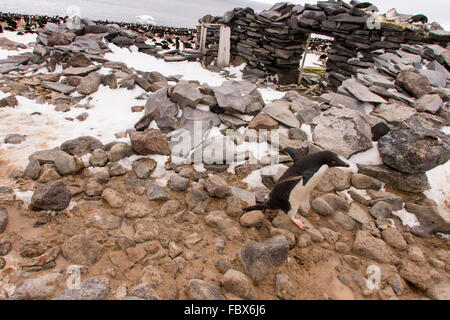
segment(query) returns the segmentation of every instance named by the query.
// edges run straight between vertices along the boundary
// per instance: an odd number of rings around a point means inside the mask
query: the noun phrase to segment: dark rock
[[[365,175],[357,173],[356,173],[352,175],[351,182],[352,186],[353,186],[358,189],[373,189],[378,190],[380,189],[382,185],[381,181]]]
[[[431,86],[429,80],[424,76],[416,72],[410,71],[403,71],[399,73],[395,82],[398,85],[403,88],[414,97],[419,98],[426,94],[431,93]]]
[[[30,160],[24,171],[23,176],[24,177],[35,180],[39,178],[40,172],[40,165],[38,160],[33,159],[31,160]]]
[[[105,298],[109,291],[109,282],[106,278],[98,277],[93,277],[80,283],[80,289],[68,289],[64,291],[54,298],[54,300],[100,300]]]
[[[131,296],[140,298],[146,300],[160,300],[160,298],[153,288],[148,284],[142,283],[131,289],[127,296]]]
[[[169,155],[170,151],[168,143],[167,138],[160,130],[150,129],[143,132],[134,131],[130,132],[130,138],[133,149],[140,154],[146,155],[149,154],[154,154]]]
[[[157,200],[166,201],[170,199],[170,197],[166,189],[166,188],[160,186],[153,182],[149,181],[150,182],[147,182],[145,186],[148,199],[151,200]]]
[[[379,140],[378,146],[382,160],[385,164],[402,172],[412,174],[424,172],[444,163],[450,159],[450,144],[446,141],[439,139],[430,132],[416,132],[406,129],[397,129],[390,132]]]
[[[447,233],[450,232],[450,223],[445,220],[440,212],[438,207],[417,205],[408,202],[405,206],[406,211],[415,214],[421,226],[417,226],[410,229],[410,232],[417,236],[424,237],[428,237],[437,232],[443,232]]]
[[[8,144],[19,144],[26,140],[26,136],[18,134],[8,134],[5,138],[5,143]]]
[[[75,67],[87,67],[91,65],[92,63],[89,58],[87,58],[85,54],[79,53],[69,59],[67,62],[70,66]]]
[[[287,262],[287,258],[289,250],[289,244],[284,236],[276,236],[266,241],[253,243],[247,245],[241,248],[238,253],[239,258],[246,271],[255,283],[259,282],[265,278],[270,268],[279,266]]]
[[[8,214],[5,208],[0,208],[0,234],[4,231],[7,225],[8,221]]]
[[[383,201],[378,201],[380,202],[376,202],[369,210],[369,212],[374,218],[378,219],[379,218],[385,218],[390,216],[392,212],[392,206],[387,203]]]
[[[68,140],[61,144],[60,149],[72,155],[82,156],[93,151],[97,149],[104,149],[104,145],[97,138],[89,136],[82,136],[75,139]]]
[[[67,188],[62,180],[56,180],[58,181],[53,181],[43,184],[38,183],[35,188],[31,201],[30,208],[37,210],[41,209],[44,210],[60,211],[68,207],[71,199],[72,195],[69,189]]]
[[[169,178],[168,182],[168,186],[170,190],[175,191],[184,191],[188,188],[190,181],[189,179],[182,177],[178,175],[173,175]]]
[[[386,166],[382,165],[378,166],[374,165],[365,165],[357,164],[359,172],[373,177],[386,183],[391,186],[400,190],[408,192],[419,193],[429,189],[430,187],[427,177],[424,173],[412,174],[405,174],[392,169]]]
[[[199,279],[193,279],[189,281],[186,292],[189,299],[194,300],[225,300],[224,296],[220,292],[218,289],[210,285],[204,281]]]
[[[11,95],[7,97],[0,100],[0,108],[7,107],[13,107],[18,105],[18,102],[15,96],[13,95]]]
[[[109,160],[112,162],[116,162],[135,154],[135,153],[132,147],[125,143],[118,143],[113,145],[109,151],[108,156]]]

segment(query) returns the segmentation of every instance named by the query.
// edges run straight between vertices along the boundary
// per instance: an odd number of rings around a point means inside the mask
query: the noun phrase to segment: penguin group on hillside
[[[304,229],[303,223],[298,219],[295,216],[303,200],[309,199],[310,194],[324,176],[329,167],[350,167],[347,163],[343,161],[334,153],[330,151],[325,151],[305,156],[302,156],[296,149],[288,147],[282,151],[290,155],[294,163],[280,178],[276,183],[266,199],[263,203],[244,208],[244,211],[275,209],[283,210],[289,217],[293,223],[297,225],[300,229]]]

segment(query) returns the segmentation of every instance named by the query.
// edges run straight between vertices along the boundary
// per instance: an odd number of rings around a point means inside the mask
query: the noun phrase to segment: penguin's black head
[[[321,156],[323,164],[325,164],[329,166],[330,167],[349,167],[349,164],[343,161],[334,153],[330,151],[324,151]]]

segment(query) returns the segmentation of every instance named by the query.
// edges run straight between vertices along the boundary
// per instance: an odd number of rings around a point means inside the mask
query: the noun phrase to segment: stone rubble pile
[[[231,28],[231,55],[244,58],[251,68],[255,68],[271,74],[276,74],[280,84],[291,84],[297,82],[298,76],[299,61],[305,49],[307,36],[311,33],[334,37],[332,46],[328,51],[327,69],[329,86],[336,88],[344,81],[364,69],[372,68],[381,49],[387,52],[398,49],[404,46],[422,44],[442,44],[450,41],[450,33],[444,30],[436,23],[430,25],[430,31],[426,25],[406,23],[412,16],[399,14],[392,10],[376,19],[371,15],[377,9],[372,6],[367,10],[356,8],[342,1],[319,1],[315,4],[296,5],[285,2],[278,3],[268,10],[256,13],[250,8],[237,8],[226,13],[221,17],[204,16],[198,23],[219,23],[227,25]],[[208,34],[207,43],[213,56],[217,55],[219,36],[217,27]]]
[[[61,113],[79,103],[75,91],[85,99],[101,86],[134,88],[140,86],[145,106],[134,107],[130,112],[142,112],[142,118],[126,132],[118,133],[117,137],[131,139],[105,143],[94,137],[82,136],[63,142],[59,147],[33,152],[23,170],[11,173],[11,186],[0,187],[0,299],[277,299],[340,298],[338,293],[329,291],[331,278],[349,289],[355,299],[449,299],[450,257],[447,240],[436,234],[450,234],[450,220],[444,208],[422,193],[429,188],[426,172],[450,159],[450,140],[441,128],[449,125],[448,52],[446,44],[402,44],[399,49],[376,50],[374,63],[341,82],[336,91],[328,91],[315,101],[290,90],[280,99],[264,102],[259,87],[252,82],[229,80],[216,87],[155,72],[142,72],[102,57],[106,50],[105,37],[127,46],[125,39],[136,39],[128,32],[100,28],[101,33],[72,34],[51,23],[39,35],[33,52],[1,61],[1,90],[12,94],[0,101],[0,107],[15,108],[18,104],[15,94],[42,102],[51,102]],[[282,165],[271,171],[271,157],[276,153],[286,165],[292,160],[281,151],[291,146],[304,155],[330,149],[345,158],[377,147],[383,165],[357,165],[358,172],[331,167],[297,215],[307,228],[299,230],[282,211],[243,211],[243,207],[261,202],[287,167]],[[306,23],[311,17],[349,15],[333,5],[320,4],[301,8],[279,3],[261,21],[281,30],[285,28],[271,23],[285,19]],[[81,267],[82,281],[79,288],[66,288],[67,264]],[[369,266],[378,265],[383,273],[378,289],[368,289],[366,279]],[[39,238],[29,239],[15,220],[18,216],[34,227],[32,232],[43,232]],[[263,157],[253,148],[243,148],[245,142],[258,135],[258,143],[268,146]],[[12,132],[5,140],[6,144],[22,144],[28,137]],[[53,73],[24,74],[43,65],[52,69]],[[203,150],[203,170],[194,164],[198,150]],[[264,186],[245,185],[249,178],[257,176]],[[269,129],[280,129],[278,140],[263,132]],[[23,196],[24,190],[31,192],[28,204]],[[235,174],[229,173],[230,165],[224,161],[233,162]],[[109,74],[100,74],[102,68],[112,69]],[[313,275],[327,274],[326,281]],[[245,8],[244,18],[253,11]],[[237,150],[231,156],[226,149]],[[412,213],[418,221],[409,221]]]

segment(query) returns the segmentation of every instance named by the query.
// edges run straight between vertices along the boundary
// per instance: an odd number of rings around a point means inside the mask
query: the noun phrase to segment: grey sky
[[[407,14],[425,14],[429,19],[429,21],[435,21],[441,24],[445,29],[450,31],[450,0],[377,0],[368,0],[373,4],[379,8],[382,13],[392,8],[396,8],[397,12]],[[308,3],[315,3],[316,0],[305,1],[303,0],[292,0],[288,2],[301,4]],[[282,1],[276,0],[253,0],[255,1],[273,4]],[[346,1],[350,3],[350,0]]]

